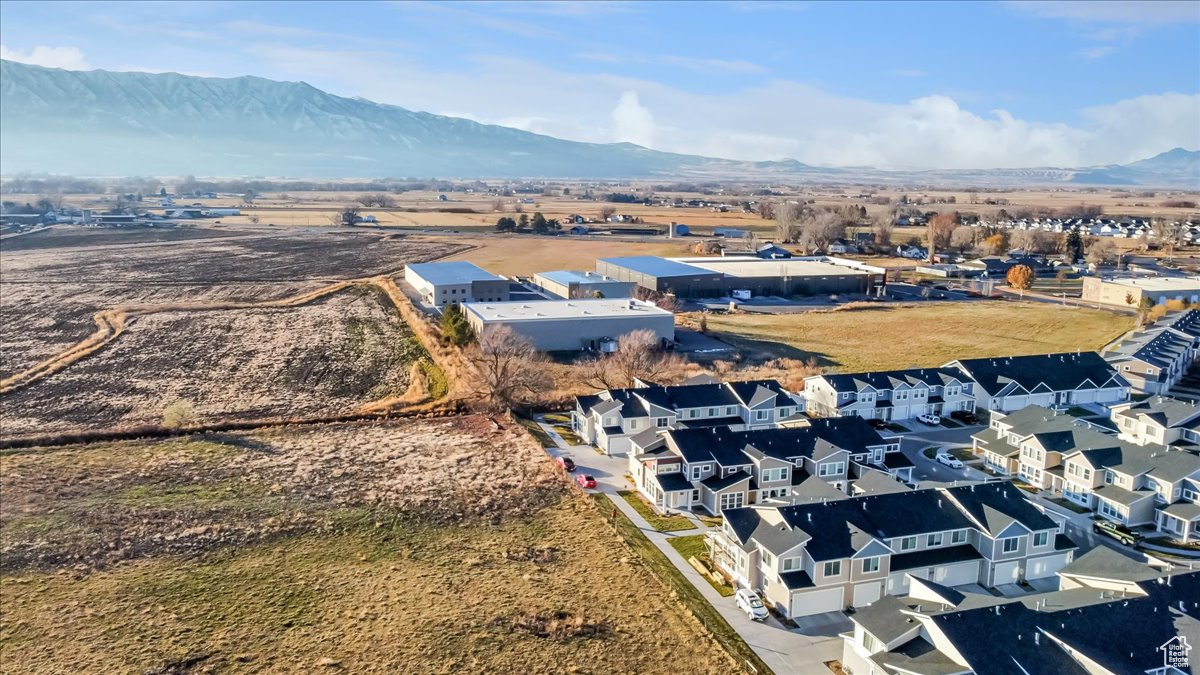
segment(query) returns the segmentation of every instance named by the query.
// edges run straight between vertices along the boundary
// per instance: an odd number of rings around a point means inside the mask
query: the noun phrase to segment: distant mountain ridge
[[[1010,184],[1086,183],[1200,187],[1200,152],[1177,149],[1129,165],[1078,169],[890,172],[867,168],[820,168],[792,160],[747,162],[656,151],[628,143],[601,144],[574,142],[514,129],[329,94],[304,83],[281,82],[255,77],[205,78],[173,74],[62,70],[0,60],[0,169],[7,173],[25,171],[88,175],[178,175],[310,177],[571,178],[741,178],[816,182]]]

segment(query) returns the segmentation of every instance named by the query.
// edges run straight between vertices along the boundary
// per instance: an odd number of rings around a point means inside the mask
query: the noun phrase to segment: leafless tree
[[[976,242],[976,228],[966,225],[960,225],[951,232],[950,243],[951,247],[960,251],[964,252],[974,247]]]
[[[1046,239],[1043,232],[1037,229],[1020,229],[1013,231],[1010,235],[1010,245],[1027,253],[1039,252],[1042,248]]]
[[[508,326],[493,326],[484,331],[478,342],[468,349],[467,358],[474,366],[479,375],[479,396],[490,409],[501,410],[526,404],[547,388],[550,383],[543,363],[545,358],[527,338],[516,333]]]
[[[581,380],[590,386],[600,389],[622,388],[632,386],[635,380],[650,381],[663,384],[674,383],[682,378],[685,366],[683,359],[676,354],[662,350],[657,335],[651,330],[636,330],[619,338],[617,351],[609,355],[597,355],[579,366]]]
[[[600,221],[607,221],[607,219],[616,213],[616,208],[612,206],[602,206],[599,211]]]
[[[1180,228],[1178,224],[1161,217],[1157,217],[1150,220],[1151,232],[1160,248],[1166,249],[1168,255],[1168,259],[1172,258],[1176,247],[1180,240]]]
[[[366,207],[370,207],[391,208],[395,206],[395,201],[393,197],[384,193],[366,194],[359,200],[362,205]]]
[[[493,212],[502,212],[504,208],[504,201],[501,199],[494,199],[491,204]]]
[[[756,210],[761,219],[771,220],[775,218],[775,206],[772,202],[766,201],[758,202]]]
[[[773,206],[777,237],[781,243],[795,242],[799,235],[799,228],[805,209],[800,203],[793,201],[787,201]]]
[[[873,227],[875,243],[881,247],[890,247],[892,242],[892,237],[895,227],[895,217],[892,213],[877,214],[873,219]]]
[[[1096,238],[1087,248],[1085,260],[1090,264],[1097,265],[1107,264],[1117,259],[1118,255],[1117,247],[1111,238]]]
[[[948,248],[950,244],[950,238],[953,231],[958,224],[957,213],[939,213],[928,221],[927,228],[927,237],[930,248],[931,257],[935,251]]]
[[[800,228],[799,243],[807,250],[826,250],[832,241],[845,236],[847,224],[845,216],[834,212],[824,211],[811,214],[804,218]]]

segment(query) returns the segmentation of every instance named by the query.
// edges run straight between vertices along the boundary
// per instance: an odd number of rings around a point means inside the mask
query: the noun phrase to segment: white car
[[[924,424],[932,426],[936,426],[940,424],[941,420],[940,416],[931,414],[924,414],[917,417],[918,421]]]
[[[955,469],[962,469],[964,466],[962,462],[948,453],[942,452],[936,454],[935,461],[939,463]]]
[[[735,595],[735,600],[736,604],[741,610],[745,611],[751,620],[765,620],[768,616],[768,611],[756,592],[749,589],[739,589]]]

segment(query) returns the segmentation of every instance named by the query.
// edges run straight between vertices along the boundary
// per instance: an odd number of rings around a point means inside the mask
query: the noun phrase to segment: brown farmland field
[[[351,413],[369,401],[405,393],[413,364],[428,355],[388,301],[374,289],[354,287],[301,307],[155,313],[132,320],[122,335],[102,349],[66,369],[6,395],[0,417],[8,435],[160,423],[166,405],[181,399],[191,403],[198,421],[317,416]]]
[[[0,455],[0,475],[7,490],[0,514],[0,604],[0,643],[7,669],[23,672],[268,672],[330,670],[353,672],[677,672],[681,662],[692,672],[732,672],[734,665],[628,551],[587,500],[567,490],[543,452],[515,426],[498,431],[478,416],[445,419],[293,428],[166,441],[72,446]]]

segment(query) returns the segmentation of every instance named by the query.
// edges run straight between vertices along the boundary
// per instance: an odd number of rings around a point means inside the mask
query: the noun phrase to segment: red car
[[[583,488],[588,489],[594,489],[597,485],[596,481],[593,476],[585,474],[581,474],[576,478],[576,482]]]
[[[571,458],[563,456],[561,456],[555,459],[557,465],[565,471],[568,472],[573,472],[577,467]]]

